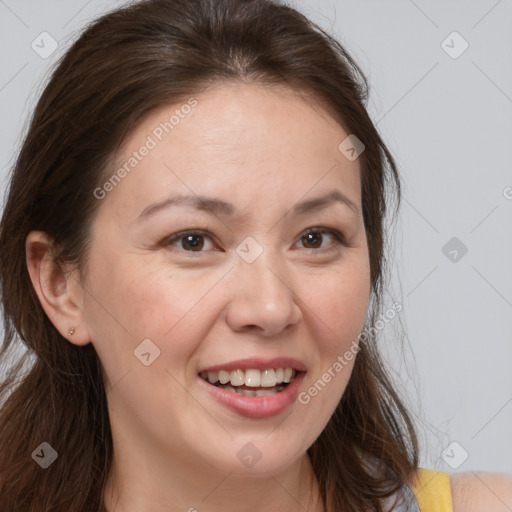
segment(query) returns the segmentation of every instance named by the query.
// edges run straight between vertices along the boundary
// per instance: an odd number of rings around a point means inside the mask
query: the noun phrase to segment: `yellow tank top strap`
[[[410,486],[414,494],[421,512],[453,512],[451,491],[449,474],[440,471],[427,469],[423,468],[419,468],[417,474],[416,480]]]

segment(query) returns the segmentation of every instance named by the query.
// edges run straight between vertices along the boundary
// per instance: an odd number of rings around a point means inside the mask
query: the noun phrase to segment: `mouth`
[[[271,395],[279,393],[283,391],[303,372],[291,367],[260,369],[255,368],[228,370],[201,371],[198,376],[215,387],[229,392],[248,397],[258,397]]]
[[[215,402],[239,416],[252,419],[262,419],[276,417],[292,407],[296,400],[307,371],[306,365],[298,359],[289,357],[279,357],[269,358],[251,357],[207,367],[200,368],[197,375],[200,386]]]

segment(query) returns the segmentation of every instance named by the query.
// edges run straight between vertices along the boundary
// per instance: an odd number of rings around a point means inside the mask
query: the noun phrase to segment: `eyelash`
[[[318,249],[312,248],[305,248],[306,251],[311,252],[319,252],[323,254],[332,252],[336,250],[341,246],[349,247],[350,246],[347,242],[343,233],[335,229],[318,227],[320,228],[309,228],[303,232],[302,236],[299,239],[299,241],[305,236],[312,233],[328,234],[333,236],[335,243],[327,248],[322,248]],[[199,235],[213,239],[208,231],[199,229],[195,230],[189,230],[180,232],[164,239],[160,245],[169,246],[173,244],[173,243],[191,235]],[[185,249],[179,248],[188,254],[192,254],[195,257],[206,251],[190,251]]]

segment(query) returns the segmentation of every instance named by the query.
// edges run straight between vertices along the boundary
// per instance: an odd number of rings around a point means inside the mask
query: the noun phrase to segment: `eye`
[[[165,245],[174,245],[175,242],[179,242],[178,247],[188,252],[205,252],[201,250],[205,245],[204,240],[206,238],[211,240],[206,231],[200,230],[196,230],[194,231],[188,231],[177,233],[166,239],[164,242]]]
[[[348,246],[344,236],[339,230],[324,228],[310,228],[300,237],[299,241],[306,245],[311,245],[314,247],[305,247],[306,251],[323,252],[329,252],[337,249],[342,245]],[[200,253],[213,247],[212,238],[208,232],[203,230],[190,230],[177,233],[165,239],[161,244],[167,246],[173,246],[177,244],[178,248],[183,250],[188,253]],[[322,246],[326,235],[334,240],[331,244]],[[209,239],[209,243],[204,242]]]
[[[307,251],[315,250],[318,252],[327,252],[335,250],[341,245],[346,245],[345,237],[342,233],[335,229],[319,228],[309,228],[300,239],[300,241],[304,241],[305,244],[311,244],[315,247],[311,248],[306,247]],[[319,247],[322,243],[326,234],[335,239],[334,242],[325,247]]]

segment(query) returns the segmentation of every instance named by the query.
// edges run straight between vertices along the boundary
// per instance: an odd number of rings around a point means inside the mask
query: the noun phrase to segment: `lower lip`
[[[242,416],[249,418],[267,418],[275,416],[283,412],[295,402],[297,398],[300,386],[305,376],[305,372],[299,372],[295,377],[291,383],[287,385],[285,389],[271,395],[250,397],[242,395],[214,386],[199,376],[198,378],[216,400],[230,410]]]

